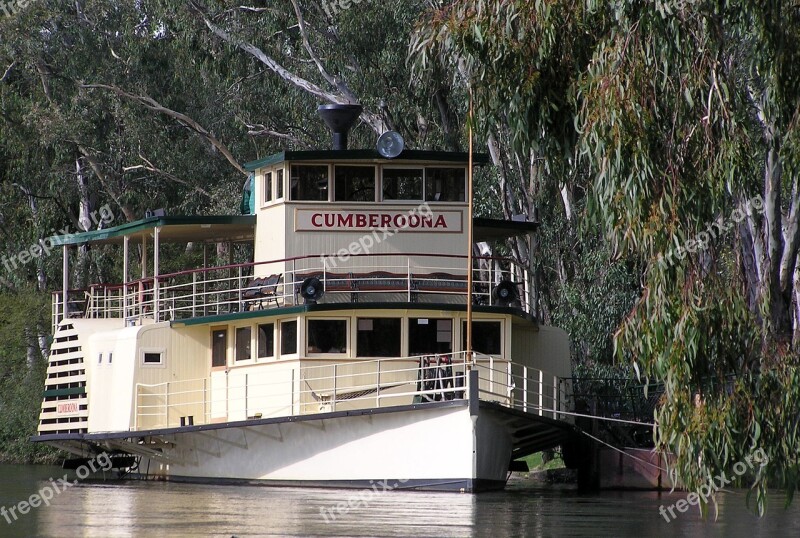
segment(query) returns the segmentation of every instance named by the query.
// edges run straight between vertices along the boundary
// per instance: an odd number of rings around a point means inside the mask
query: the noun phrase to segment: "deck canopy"
[[[123,249],[123,281],[126,285],[131,281],[130,246],[141,245],[140,279],[160,276],[160,243],[198,243],[203,245],[203,266],[206,266],[208,244],[254,242],[256,220],[256,216],[155,216],[106,229],[96,230],[75,234],[58,235],[48,239],[53,247],[62,247],[63,256],[61,297],[54,304],[54,319],[58,320],[66,316],[69,305],[69,248],[84,244],[105,245],[121,245]],[[152,244],[152,261],[148,260],[148,243]],[[158,281],[155,280],[155,291],[158,292]],[[232,259],[232,248],[228,252]]]
[[[59,235],[51,238],[53,246],[64,246],[86,244],[113,244],[122,245],[126,237],[138,244],[148,235],[152,237],[158,228],[160,241],[182,243],[188,242],[207,243],[245,242],[254,240],[256,217],[252,215],[242,216],[174,216],[152,217],[128,223],[108,229],[96,230],[70,235]]]
[[[474,242],[488,242],[499,241],[518,236],[531,234],[537,230],[539,226],[539,222],[535,222],[482,218],[474,218],[473,221]]]
[[[183,243],[187,242],[206,243],[246,242],[254,240],[256,218],[253,214],[245,216],[177,216],[153,217],[102,230],[95,230],[67,236],[59,235],[51,238],[53,246],[64,246],[91,243],[100,245],[109,244],[123,245],[125,236],[138,243],[144,235],[153,235],[155,228],[160,228],[159,235],[161,241]],[[476,241],[495,241],[535,232],[539,223],[483,218],[474,218],[473,222]]]

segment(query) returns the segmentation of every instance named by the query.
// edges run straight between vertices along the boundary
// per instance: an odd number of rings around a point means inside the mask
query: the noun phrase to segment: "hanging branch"
[[[197,122],[195,120],[184,114],[165,107],[150,97],[145,95],[136,95],[129,93],[114,85],[98,84],[81,84],[79,87],[89,89],[102,89],[111,91],[115,93],[120,97],[133,101],[152,111],[166,115],[178,121],[197,133],[204,138],[223,154],[232,166],[243,175],[249,176],[249,172],[244,169],[224,144]]]
[[[254,45],[234,37],[211,21],[201,7],[195,1],[189,1],[189,7],[202,18],[205,25],[216,35],[221,39],[239,49],[253,56],[265,65],[276,74],[292,85],[322,100],[335,104],[351,104],[358,101],[351,92],[333,80],[333,84],[340,90],[341,95],[327,91],[315,84],[291,72],[262,50]],[[361,114],[362,120],[366,123],[377,133],[382,133],[382,122],[378,115],[366,111]],[[327,74],[326,70],[323,75]]]
[[[158,168],[149,160],[139,153],[139,158],[146,164],[142,165],[136,165],[127,167],[123,167],[123,171],[126,172],[140,170],[145,170],[162,176],[174,182],[188,187],[200,194],[205,196],[210,199],[213,198],[207,191],[185,180],[179,178],[170,173]]]

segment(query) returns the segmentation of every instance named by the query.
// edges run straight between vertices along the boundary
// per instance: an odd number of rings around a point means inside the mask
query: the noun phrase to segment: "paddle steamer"
[[[320,112],[334,131],[333,150],[286,151],[246,165],[253,174],[243,216],[171,216],[159,212],[121,226],[52,239],[63,249],[63,287],[53,294],[53,337],[36,442],[45,442],[86,460],[104,452],[112,455],[117,467],[132,476],[187,481],[345,487],[364,487],[385,479],[404,488],[471,492],[503,487],[514,459],[562,443],[573,429],[568,416],[570,360],[567,334],[537,321],[528,271],[511,259],[471,254],[471,249],[499,244],[511,237],[529,238],[537,223],[469,218],[469,164],[488,165],[487,156],[399,149],[397,138],[382,138],[380,150],[347,150],[347,131],[361,110],[356,106],[328,106]],[[84,290],[69,289],[70,259],[82,245],[118,245],[124,282],[117,285],[99,284]],[[204,249],[203,265],[162,275],[162,248],[170,243]],[[253,250],[253,263],[209,266],[207,252],[225,244],[229,253],[243,243]]]

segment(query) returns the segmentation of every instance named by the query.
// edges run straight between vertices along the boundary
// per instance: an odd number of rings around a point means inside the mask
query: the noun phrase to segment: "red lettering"
[[[345,229],[381,228],[386,229],[390,228],[399,229],[449,229],[448,222],[444,215],[421,215],[414,213],[409,214],[403,213],[396,214],[382,213],[314,213],[311,217],[311,223],[314,228]]]
[[[74,413],[78,412],[78,407],[77,403],[65,403],[57,405],[57,413],[59,414],[70,413]]]

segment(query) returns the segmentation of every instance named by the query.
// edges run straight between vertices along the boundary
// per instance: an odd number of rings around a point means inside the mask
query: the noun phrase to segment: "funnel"
[[[319,106],[317,112],[333,133],[333,150],[346,150],[348,142],[348,133],[350,129],[363,110],[361,105],[328,104]]]

